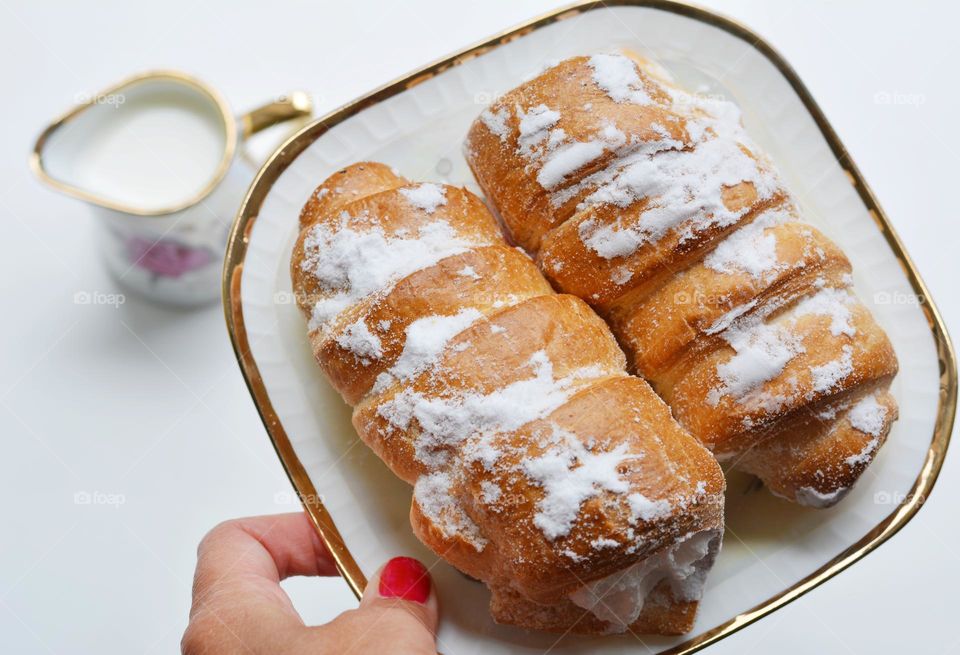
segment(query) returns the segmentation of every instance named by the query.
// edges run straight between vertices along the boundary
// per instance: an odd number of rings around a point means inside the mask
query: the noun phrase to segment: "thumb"
[[[411,557],[395,557],[380,568],[367,584],[357,614],[363,615],[365,620],[375,622],[377,626],[376,632],[388,638],[392,647],[386,652],[436,653],[437,609],[437,595],[428,571],[424,565]]]

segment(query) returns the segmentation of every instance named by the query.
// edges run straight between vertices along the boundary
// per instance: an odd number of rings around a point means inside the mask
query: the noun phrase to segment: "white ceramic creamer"
[[[296,92],[235,119],[219,93],[194,78],[174,70],[140,74],[89,98],[50,125],[38,138],[32,158],[33,169],[41,179],[61,191],[90,202],[99,216],[100,240],[108,268],[122,284],[156,300],[186,305],[202,304],[218,299],[223,252],[230,224],[255,171],[253,164],[238,154],[241,139],[278,123],[311,116],[311,103],[307,94]]]

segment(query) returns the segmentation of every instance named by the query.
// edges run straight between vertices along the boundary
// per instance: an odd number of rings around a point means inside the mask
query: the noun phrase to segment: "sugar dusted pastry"
[[[676,419],[720,458],[759,476],[773,493],[808,506],[828,507],[843,497],[874,458],[898,413],[888,389],[898,364],[889,340],[851,289],[850,264],[841,250],[801,218],[772,166],[745,134],[737,107],[730,102],[691,95],[677,88],[662,69],[633,55],[601,54],[565,60],[501,97],[472,124],[465,149],[468,162],[513,239],[530,253],[556,288],[585,299],[606,319],[628,356],[630,370],[648,379],[671,408]]]
[[[381,164],[361,163],[334,174],[317,189],[300,216],[301,233],[292,256],[291,274],[298,301],[309,322],[309,337],[317,360],[333,385],[354,408],[353,421],[359,435],[398,476],[415,487],[410,519],[416,534],[433,551],[492,590],[491,612],[497,621],[544,630],[600,633],[624,631],[672,634],[690,631],[705,577],[719,549],[722,530],[723,474],[707,450],[682,430],[647,383],[625,373],[625,358],[605,323],[580,298],[555,293],[526,254],[506,244],[491,214],[479,199],[463,189],[438,184],[411,184]]]

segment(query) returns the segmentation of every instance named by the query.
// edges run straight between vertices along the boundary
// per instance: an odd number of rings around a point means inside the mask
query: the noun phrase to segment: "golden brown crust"
[[[758,444],[744,454],[737,467],[762,478],[773,493],[789,500],[819,507],[832,507],[847,494],[882,446],[897,415],[897,405],[884,383],[875,390],[859,389],[854,394],[825,405],[821,409],[798,412]],[[877,425],[856,427],[851,420],[851,411],[861,402],[870,402],[872,398],[883,410]]]
[[[489,394],[507,385],[530,378],[531,359],[541,351],[551,363],[553,378],[566,378],[585,368],[595,369],[594,377],[571,380],[571,387],[586,384],[593,379],[624,374],[625,362],[623,355],[605,324],[580,300],[574,296],[550,294],[534,297],[496,311],[468,327],[453,338],[433,369],[423,372],[412,380],[396,383],[378,393],[367,396],[354,407],[354,425],[361,437],[391,468],[398,476],[412,483],[430,468],[417,458],[413,443],[419,435],[417,426],[397,428],[381,413],[381,408],[404,392],[429,395],[438,389],[438,378],[443,380],[439,390],[445,397],[465,393]],[[493,332],[492,325],[502,328],[504,332]],[[577,347],[571,347],[575,337]]]
[[[610,633],[609,625],[586,610],[569,601],[548,605],[538,604],[506,587],[494,589],[491,601],[491,612],[497,622],[552,632],[592,635],[601,635]],[[628,628],[634,634],[682,635],[693,630],[698,602],[677,600],[662,583],[654,591],[638,617]]]
[[[466,146],[468,163],[514,239],[536,255],[538,265],[558,290],[584,298],[606,319],[627,355],[631,371],[646,377],[671,408],[678,421],[717,454],[757,473],[775,492],[805,504],[824,505],[820,496],[853,484],[877,450],[864,455],[854,467],[840,466],[853,448],[865,449],[863,434],[844,426],[841,415],[812,425],[808,416],[875,389],[885,410],[880,446],[897,411],[886,390],[898,367],[891,344],[868,310],[848,293],[851,266],[839,248],[811,226],[803,223],[772,167],[744,132],[733,104],[695,97],[677,88],[660,69],[634,55],[571,58],[502,96],[471,125]],[[569,163],[558,186],[553,170]],[[816,491],[808,498],[797,492],[802,486]],[[576,148],[585,155],[580,159],[568,156]]]
[[[641,558],[673,543],[677,536],[716,528],[722,521],[723,476],[708,453],[685,435],[670,416],[669,411],[643,381],[629,376],[615,376],[580,388],[565,404],[543,419],[534,421],[513,432],[494,437],[489,446],[504,453],[493,471],[480,460],[470,461],[463,481],[451,490],[482,534],[496,535],[497,567],[482,574],[462,566],[469,575],[502,585],[520,588],[531,600],[546,603],[562,599],[585,583],[613,574]],[[650,500],[685,506],[682,516],[671,514],[632,524],[628,505],[618,503],[615,495],[602,494],[583,502],[578,519],[568,534],[554,541],[546,540],[534,520],[536,505],[543,500],[544,490],[522,473],[522,464],[543,456],[553,445],[557,430],[597,442],[596,446],[606,453],[620,448],[642,454],[641,458],[625,460],[619,473],[633,491]],[[442,539],[434,532],[418,532],[418,536],[438,553],[463,543],[463,539]],[[503,491],[497,503],[484,502],[484,491],[491,482]],[[598,559],[591,542],[606,540],[603,559]],[[360,425],[361,434],[378,433],[379,428]],[[409,463],[395,464],[401,470],[408,470]],[[389,440],[379,441],[381,452]],[[642,543],[636,541],[642,530]]]
[[[514,249],[503,245],[491,245],[478,248],[444,259],[435,266],[415,272],[395,285],[389,294],[358,305],[349,311],[337,327],[324,334],[317,330],[310,335],[316,357],[332,385],[340,391],[347,403],[356,404],[371,391],[378,376],[395,364],[403,349],[406,329],[417,317],[431,315],[452,315],[468,307],[486,314],[493,311],[496,306],[550,293],[550,287],[526,257]],[[358,356],[336,341],[344,333],[344,327],[360,320],[371,326],[390,325],[389,329],[375,329],[380,336],[383,350],[382,356],[365,364]],[[471,275],[460,274],[466,267],[473,271]]]
[[[659,106],[619,105],[590,83],[585,57],[575,57],[547,70],[539,77],[499,98],[492,109],[516,107],[533,108],[542,105],[559,111],[560,117],[555,126],[576,141],[592,137],[595,125],[604,125],[649,142],[662,138],[654,124],[663,125],[673,139],[684,141],[687,136],[681,125],[671,120],[669,113]],[[592,189],[587,187],[572,193],[558,207],[552,204],[550,194],[541,187],[528,161],[516,148],[504,147],[501,137],[489,129],[483,121],[476,121],[471,128],[467,140],[467,148],[477,156],[467,156],[478,180],[499,212],[516,242],[531,252],[538,250],[544,234],[570,217],[578,204]],[[578,171],[581,178],[604,166],[615,157],[615,147],[608,147],[603,154]],[[505,119],[505,126],[515,141],[519,133],[522,117],[512,112]],[[665,92],[653,78],[644,77],[645,86],[654,97],[665,97]],[[561,183],[556,189],[569,189],[571,185]],[[530,149],[541,149],[542,143]],[[492,158],[484,153],[497,153]]]
[[[645,381],[626,375],[626,359],[606,324],[578,297],[555,294],[529,257],[506,245],[484,204],[466,191],[443,185],[411,185],[380,165],[364,163],[345,169],[323,184],[304,209],[303,228],[291,260],[291,276],[302,312],[311,319],[310,339],[319,365],[354,410],[353,421],[359,435],[401,479],[417,486],[410,517],[416,535],[440,556],[494,590],[494,618],[532,628],[557,629],[570,617],[570,593],[658,554],[697,533],[715,534],[714,551],[722,529],[723,475],[713,457],[672,419],[669,410]],[[341,238],[376,238],[423,259],[414,269],[394,261],[400,277],[380,276],[380,286],[354,297],[339,280],[335,265],[354,266],[331,255]],[[666,587],[658,592],[634,623],[645,631],[672,633],[691,626],[697,599],[677,596]],[[555,470],[576,471],[592,462],[596,468],[578,484],[582,497],[572,505],[551,495]],[[434,258],[409,245],[411,239],[423,245],[424,231],[441,223],[460,248],[439,248]],[[584,625],[595,633],[611,629],[605,621],[595,618]],[[518,598],[514,611],[497,599]],[[331,300],[350,300],[330,311]]]
[[[820,279],[831,286],[840,287],[844,276],[850,272],[849,262],[839,249],[814,228],[798,222],[773,225],[762,232],[776,240],[776,258],[782,265],[759,280],[743,270],[721,273],[708,267],[701,261],[673,275],[661,286],[635,303],[623,303],[608,314],[611,325],[615,325],[633,359],[631,367],[646,378],[656,379],[663,375],[689,350],[704,351],[720,340],[724,319],[739,308],[754,304],[737,316],[746,317],[767,307],[789,304],[814,290],[813,281]]]
[[[567,403],[546,418],[521,427],[524,447],[505,454],[503,466],[491,472],[478,462],[473,462],[465,486],[472,517],[484,533],[502,534],[498,575],[503,583],[523,589],[531,601],[548,602],[567,596],[585,583],[611,575],[637,561],[637,555],[650,555],[673,543],[677,536],[714,528],[722,522],[721,498],[725,485],[720,471],[712,467],[709,454],[689,439],[671,418],[668,409],[644,382],[636,377],[612,377],[579,390]],[[629,507],[619,504],[611,506],[611,497],[601,494],[582,503],[580,518],[567,535],[553,542],[545,542],[531,519],[534,513],[529,509],[544,497],[543,491],[518,471],[523,462],[543,456],[556,429],[599,440],[606,452],[619,447],[644,454],[642,458],[625,460],[619,473],[632,490],[653,502],[662,501],[672,504],[690,503],[682,517],[665,515],[642,522],[643,544],[634,545],[639,526],[631,524]],[[482,502],[483,484],[491,482],[505,490],[510,501],[491,508]],[[607,541],[605,561],[595,560],[593,542],[599,539]],[[507,434],[494,441],[494,447],[506,446]],[[568,570],[573,576],[557,577],[557,570]],[[684,474],[690,470],[699,472],[696,480]]]
[[[654,243],[644,243],[629,255],[609,259],[599,255],[587,245],[581,235],[587,226],[596,231],[616,225],[621,229],[628,229],[641,223],[647,209],[645,202],[638,202],[625,209],[612,205],[591,206],[579,212],[545,236],[537,258],[542,270],[555,287],[590,300],[592,305],[605,312],[618,306],[631,304],[631,299],[645,296],[651,288],[702,257],[709,248],[742,224],[746,224],[765,209],[782,203],[781,195],[761,201],[751,186],[745,184],[724,191],[725,204],[732,211],[744,213],[734,225],[710,226],[689,234],[685,225],[672,230]]]
[[[408,182],[386,165],[376,162],[360,162],[340,170],[333,174],[317,187],[302,209],[300,216],[300,225],[301,231],[324,218],[337,216],[344,207],[355,200],[375,192],[387,190],[401,186]]]
[[[336,295],[336,289],[325,289],[311,271],[304,268],[304,246],[314,226],[325,226],[333,231],[346,227],[362,231],[376,225],[387,238],[414,229],[425,219],[447,222],[462,236],[474,243],[488,245],[444,260],[439,267],[420,270],[397,282],[387,295],[372,295],[353,305],[321,329],[311,330],[310,338],[316,358],[334,386],[349,404],[355,404],[371,389],[377,376],[394,364],[402,349],[404,332],[410,321],[421,315],[440,314],[467,306],[466,299],[489,305],[511,298],[549,292],[549,287],[526,257],[503,245],[496,225],[486,208],[477,197],[460,188],[446,187],[446,203],[430,214],[412,205],[402,192],[410,185],[403,184],[381,165],[365,162],[335,174],[336,184],[351,196],[346,202],[336,193],[314,194],[300,217],[309,216],[294,247],[291,269],[294,294],[301,309],[309,313],[316,301]],[[359,321],[380,334],[385,353],[375,360],[357,354],[342,345],[343,334]],[[456,275],[455,271],[474,266],[485,272],[471,276]],[[393,329],[377,330],[380,324],[390,324]],[[329,179],[319,189],[330,189],[332,184]],[[360,180],[353,180],[352,171],[356,171]],[[319,213],[326,206],[332,213]]]
[[[704,352],[675,380],[667,381],[658,389],[673,409],[675,416],[721,458],[736,456],[754,445],[763,434],[764,429],[804,408],[816,408],[865,385],[870,387],[891,381],[897,369],[896,358],[888,339],[863,304],[851,301],[849,324],[855,335],[833,335],[830,328],[831,318],[818,314],[799,315],[790,309],[763,326],[784,329],[796,342],[796,352],[775,377],[742,395],[717,393],[724,385],[717,375],[738,353],[726,342],[713,352]]]

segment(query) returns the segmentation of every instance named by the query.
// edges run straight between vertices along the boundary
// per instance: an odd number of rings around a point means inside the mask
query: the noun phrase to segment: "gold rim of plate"
[[[901,529],[916,514],[929,495],[941,470],[954,422],[957,403],[957,369],[955,353],[942,318],[916,268],[891,223],[827,119],[795,71],[780,54],[753,31],[731,19],[699,7],[669,0],[584,0],[529,21],[437,61],[385,85],[316,120],[286,141],[267,161],[257,175],[238,212],[228,242],[222,282],[224,308],[227,327],[241,371],[277,453],[305,509],[336,562],[342,576],[359,599],[367,581],[322,502],[313,483],[299,459],[271,403],[249,345],[243,321],[240,287],[249,235],[264,200],[277,178],[298,155],[332,127],[365,109],[460,64],[543,27],[594,10],[617,6],[650,7],[695,19],[728,32],[760,51],[785,77],[810,113],[904,270],[915,293],[925,301],[921,305],[936,345],[940,370],[938,410],[930,445],[919,475],[906,499],[866,535],[807,577],[756,606],[664,652],[675,655],[690,654],[720,640],[797,599],[867,555]]]

